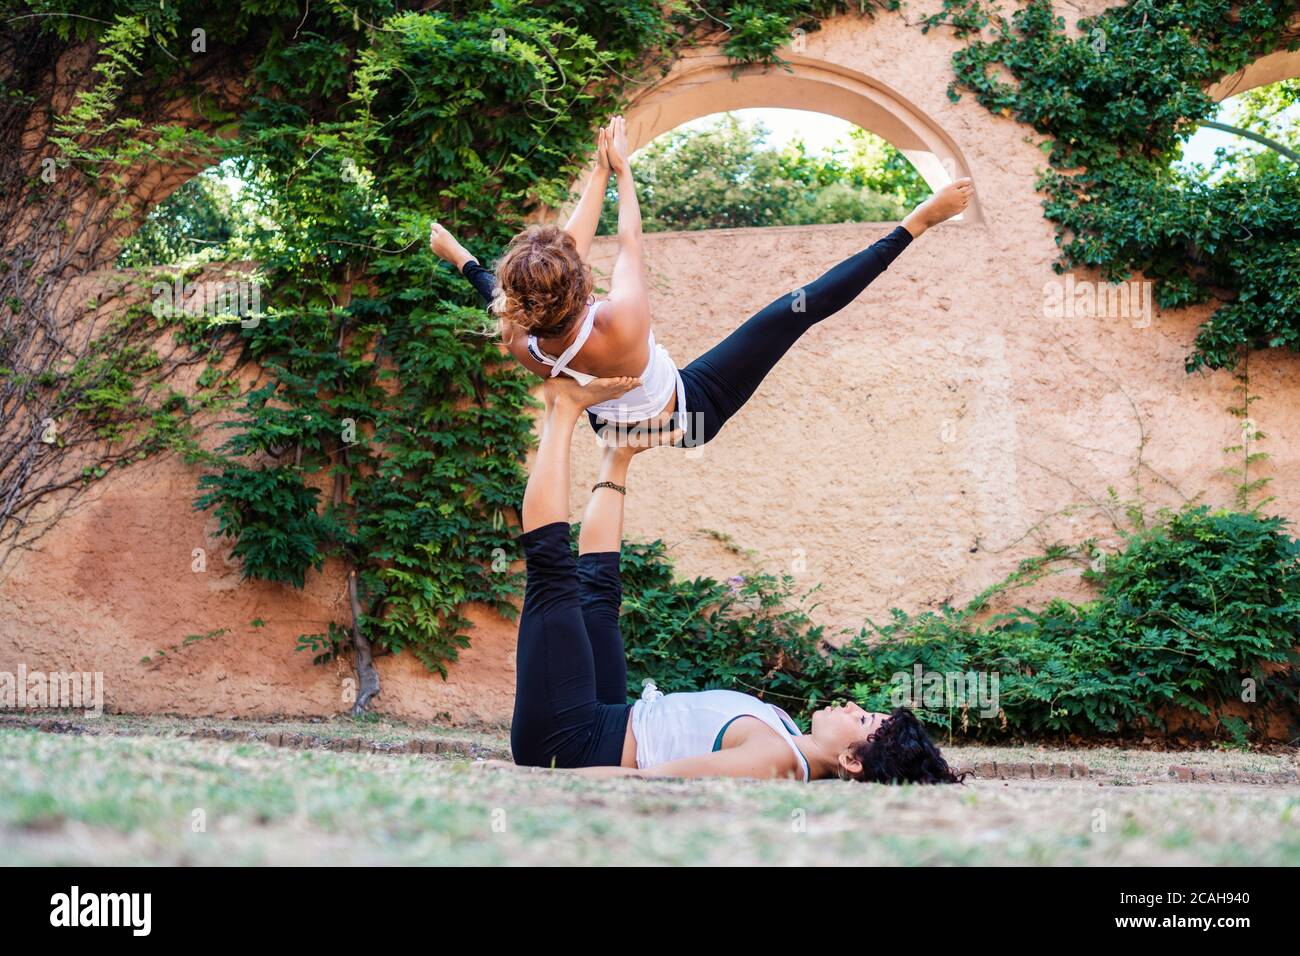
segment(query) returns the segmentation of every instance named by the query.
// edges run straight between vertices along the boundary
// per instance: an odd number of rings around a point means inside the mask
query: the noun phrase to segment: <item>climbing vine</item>
[[[153,55],[151,29],[139,18],[97,19],[89,9],[71,18],[38,6],[0,3],[0,320],[0,573],[6,573],[15,554],[38,547],[41,537],[101,476],[163,450],[194,451],[195,417],[220,405],[225,395],[212,376],[187,374],[215,358],[224,330],[219,322],[195,321],[182,309],[152,309],[150,287],[182,279],[173,273],[100,274],[112,261],[112,246],[131,229],[132,214],[164,194],[170,177],[152,172],[163,168],[179,179],[191,175],[194,154],[215,148],[212,125],[179,123],[159,99],[149,97],[143,66]],[[220,74],[204,66],[172,72],[179,85]],[[98,25],[94,56],[87,56],[83,39],[92,22]]]
[[[485,258],[497,253],[532,211],[560,205],[590,152],[593,132],[628,90],[664,71],[683,47],[717,41],[737,63],[776,63],[795,26],[816,30],[817,17],[876,5],[789,0],[737,3],[467,1],[410,13],[391,0],[239,3],[49,0],[32,4],[4,3],[6,150],[28,177],[5,191],[15,212],[33,196],[34,154],[24,144],[34,121],[47,129],[41,146],[79,193],[64,205],[96,209],[80,270],[106,265],[151,205],[201,168],[225,157],[239,164],[261,214],[248,247],[260,266],[258,313],[201,317],[170,337],[204,354],[204,383],[222,400],[199,410],[216,414],[226,439],[216,443],[186,432],[183,451],[203,468],[196,505],[211,510],[248,577],[301,588],[311,572],[338,561],[348,584],[339,619],[298,641],[323,661],[347,652],[358,669],[357,710],[380,690],[373,655],[406,650],[439,673],[468,642],[467,604],[479,603],[511,616],[519,589],[513,533],[530,435],[528,380],[485,335],[467,290],[423,246],[431,217],[447,222]],[[82,375],[68,405],[53,409],[25,383],[75,367],[91,348],[52,360],[37,347],[15,352],[6,340],[2,363],[25,388],[13,390],[22,448],[39,460],[60,461],[39,445],[39,418],[77,422],[78,401],[104,390]],[[13,295],[5,329],[70,327],[77,320],[46,297]],[[129,379],[142,395],[152,395],[157,376],[116,358],[163,329],[140,308],[141,327],[117,342],[105,380]],[[8,274],[30,284],[66,279],[6,243]],[[117,402],[112,409],[118,439],[139,427],[145,403]],[[90,480],[112,468],[114,449],[96,447]],[[21,500],[24,470],[7,474]],[[21,507],[4,516],[21,525]]]
[[[510,616],[519,588],[512,532],[530,434],[528,380],[485,335],[469,290],[424,248],[430,218],[441,220],[489,259],[534,211],[559,205],[590,151],[592,132],[629,90],[663,72],[685,47],[717,41],[736,63],[776,63],[793,30],[845,11],[868,15],[889,4],[759,0],[707,4],[642,0],[472,0],[405,12],[394,0],[238,3],[137,0],[0,0],[0,134],[4,251],[0,280],[1,522],[22,529],[43,497],[166,447],[203,466],[196,506],[211,510],[249,577],[299,588],[329,561],[341,566],[348,591],[338,618],[298,640],[320,660],[350,654],[358,674],[357,711],[380,690],[373,655],[406,650],[439,673],[469,641],[466,605],[477,602]],[[1200,336],[1191,366],[1228,364],[1241,345],[1297,346],[1299,193],[1290,167],[1212,186],[1177,185],[1168,167],[1178,135],[1211,108],[1200,87],[1283,42],[1286,2],[1136,2],[1088,22],[1105,33],[1110,55],[1063,35],[1046,2],[1034,2],[1006,21],[973,2],[948,1],[939,20],[976,39],[954,61],[958,84],[1048,136],[1047,213],[1059,226],[1064,264],[1096,264],[1112,277],[1138,267],[1157,280],[1163,307],[1228,295]],[[201,315],[134,304],[112,314],[111,338],[70,334],[85,317],[67,306],[73,279],[112,264],[122,242],[152,206],[198,170],[226,157],[238,163],[262,213],[251,240],[261,304],[256,313]],[[169,392],[164,384],[182,368],[198,370],[196,389]],[[223,442],[198,428],[218,415]],[[59,455],[80,434],[79,458]]]
[[[1096,266],[1108,280],[1121,280],[1137,269],[1155,283],[1155,302],[1164,309],[1214,301],[1216,309],[1200,330],[1187,369],[1233,367],[1245,348],[1300,348],[1300,165],[1282,162],[1208,182],[1182,176],[1172,167],[1180,144],[1216,107],[1204,89],[1267,53],[1297,45],[1292,0],[1134,0],[1078,22],[1079,35],[1071,37],[1047,0],[1032,0],[1007,17],[983,0],[944,0],[943,9],[923,22],[923,30],[947,26],[969,42],[954,55],[953,99],[970,90],[987,109],[1022,121],[1047,138],[1040,143],[1050,166],[1041,177],[1045,214],[1056,224],[1061,268]]]

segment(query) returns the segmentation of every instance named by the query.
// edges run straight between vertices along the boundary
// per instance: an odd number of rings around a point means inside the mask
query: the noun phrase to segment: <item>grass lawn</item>
[[[1172,783],[1162,777],[1170,763],[1267,771],[1295,767],[1295,755],[950,748],[963,766],[991,758],[1086,763],[1098,776],[1076,780],[976,780],[963,787],[926,788],[727,780],[585,780],[569,774],[488,767],[467,757],[282,748],[259,742],[192,739],[181,734],[230,722],[153,718],[106,718],[85,734],[44,733],[11,724],[0,726],[0,845],[4,862],[22,864],[590,864],[623,863],[684,864],[1153,864],[1300,865],[1300,791],[1298,787]],[[415,731],[400,725],[335,721],[307,724],[238,722],[239,728],[308,729],[321,737],[356,736],[399,743]],[[472,740],[491,754],[505,743],[500,736],[436,728],[436,734]]]

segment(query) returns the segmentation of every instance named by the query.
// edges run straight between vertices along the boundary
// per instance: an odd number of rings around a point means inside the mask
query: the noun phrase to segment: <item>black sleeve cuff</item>
[[[490,304],[495,296],[496,288],[496,280],[494,275],[488,270],[484,268],[474,259],[469,259],[461,270],[463,275],[469,280],[479,294],[485,305]]]

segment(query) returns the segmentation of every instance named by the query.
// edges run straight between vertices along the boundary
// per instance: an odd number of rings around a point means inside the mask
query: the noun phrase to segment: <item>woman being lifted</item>
[[[886,236],[754,314],[717,345],[681,369],[654,338],[643,256],[642,222],[629,160],[625,120],[617,116],[598,133],[596,167],[567,226],[533,226],[516,235],[496,264],[495,279],[446,229],[435,223],[431,231],[431,249],[467,276],[497,318],[504,346],[526,367],[545,379],[564,374],[583,385],[594,378],[635,377],[640,382],[627,393],[593,404],[587,413],[594,429],[607,423],[654,432],[681,430],[679,445],[694,446],[710,441],[747,400],[788,349],[815,324],[845,308],[924,231],[966,210],[974,192],[968,178],[944,187],[919,206]],[[618,250],[606,299],[595,299],[593,274],[586,260],[598,223],[610,174],[618,180]]]

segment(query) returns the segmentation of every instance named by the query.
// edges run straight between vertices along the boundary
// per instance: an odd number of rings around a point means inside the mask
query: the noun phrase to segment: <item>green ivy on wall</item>
[[[485,260],[498,252],[531,211],[560,205],[590,152],[592,133],[628,92],[662,72],[691,43],[717,40],[737,63],[775,63],[792,30],[841,11],[872,15],[878,4],[769,0],[701,5],[628,0],[525,2],[477,0],[412,14],[392,2],[172,2],[88,0],[17,4],[4,1],[5,14],[36,10],[15,50],[48,59],[93,39],[107,69],[57,128],[62,158],[102,195],[122,195],[114,215],[136,215],[122,170],[140,164],[237,158],[265,216],[252,243],[266,282],[257,322],[184,331],[184,339],[211,361],[201,385],[227,397],[242,367],[258,376],[228,407],[227,439],[213,451],[166,418],[167,441],[206,466],[196,504],[212,510],[249,577],[302,588],[310,572],[337,561],[347,575],[349,614],[298,640],[321,661],[349,652],[358,668],[357,711],[379,691],[373,654],[406,650],[441,674],[469,640],[465,605],[476,601],[510,616],[519,590],[512,531],[531,434],[529,380],[481,331],[483,318],[468,289],[424,248],[430,218],[446,222]],[[1105,36],[1105,54],[1092,33],[1069,40],[1044,2],[1034,2],[1005,21],[976,2],[948,1],[936,24],[986,31],[954,57],[957,85],[1047,135],[1046,213],[1058,226],[1064,265],[1091,264],[1116,278],[1138,267],[1157,280],[1162,307],[1230,295],[1203,329],[1190,365],[1228,365],[1244,346],[1297,347],[1299,201],[1293,170],[1211,186],[1180,186],[1168,168],[1178,136],[1212,107],[1200,88],[1279,43],[1288,2],[1133,2],[1084,24]],[[128,428],[143,407],[123,398],[123,375],[149,382],[140,353],[119,342],[122,360],[77,384],[68,401],[98,396],[96,429]],[[639,617],[664,611],[641,602],[627,614],[632,661],[665,636]],[[154,102],[196,105],[204,131],[142,117]],[[238,89],[239,111],[218,110],[203,83],[210,64],[224,67],[223,82]],[[5,104],[27,107],[24,76],[39,72],[36,59],[4,77]],[[6,253],[5,283],[22,274],[25,253]],[[21,320],[35,309],[34,298],[10,296],[10,311]],[[729,628],[752,635],[767,618],[759,613]],[[204,27],[211,42],[197,55],[190,37]],[[761,661],[742,655],[733,678]],[[718,597],[706,582],[692,599]]]
[[[425,249],[429,221],[436,216],[488,259],[538,208],[559,206],[590,155],[594,130],[621,105],[621,95],[665,71],[682,47],[717,40],[737,63],[776,63],[795,26],[817,29],[817,17],[849,10],[869,13],[876,4],[771,0],[712,3],[706,15],[694,3],[482,0],[411,13],[390,0],[355,3],[172,3],[42,2],[28,29],[53,47],[39,52],[47,58],[92,39],[113,80],[81,90],[70,127],[55,145],[96,188],[122,191],[121,218],[140,217],[121,175],[102,171],[167,160],[157,144],[239,162],[263,220],[249,244],[266,282],[260,316],[222,329],[259,377],[227,411],[227,439],[214,450],[190,442],[187,455],[205,466],[196,506],[212,510],[248,577],[302,588],[309,572],[339,561],[348,581],[350,616],[298,641],[321,661],[350,652],[358,669],[358,712],[379,692],[375,653],[407,651],[441,674],[469,640],[465,605],[478,602],[510,617],[519,588],[513,532],[531,434],[529,381],[486,334],[467,287]],[[147,102],[166,102],[169,94],[193,103],[227,138],[139,119]],[[201,79],[224,68],[228,86],[242,87],[240,110],[215,115]]]
[[[1007,18],[982,0],[944,0],[943,11],[925,20],[923,30],[946,25],[970,41],[954,55],[953,99],[970,90],[988,110],[1020,120],[1047,138],[1041,144],[1050,165],[1037,185],[1046,191],[1045,214],[1056,225],[1061,269],[1091,265],[1112,281],[1138,270],[1155,282],[1155,303],[1165,309],[1215,301],[1217,308],[1199,332],[1187,369],[1233,367],[1243,349],[1278,348],[1300,350],[1300,167],[1293,163],[1275,164],[1253,175],[1232,176],[1210,183],[1191,180],[1172,168],[1180,142],[1216,108],[1204,89],[1275,49],[1295,46],[1298,37],[1285,31],[1297,12],[1293,0],[1134,0],[1078,22],[1079,35],[1070,36],[1048,0],[1031,0]]]

